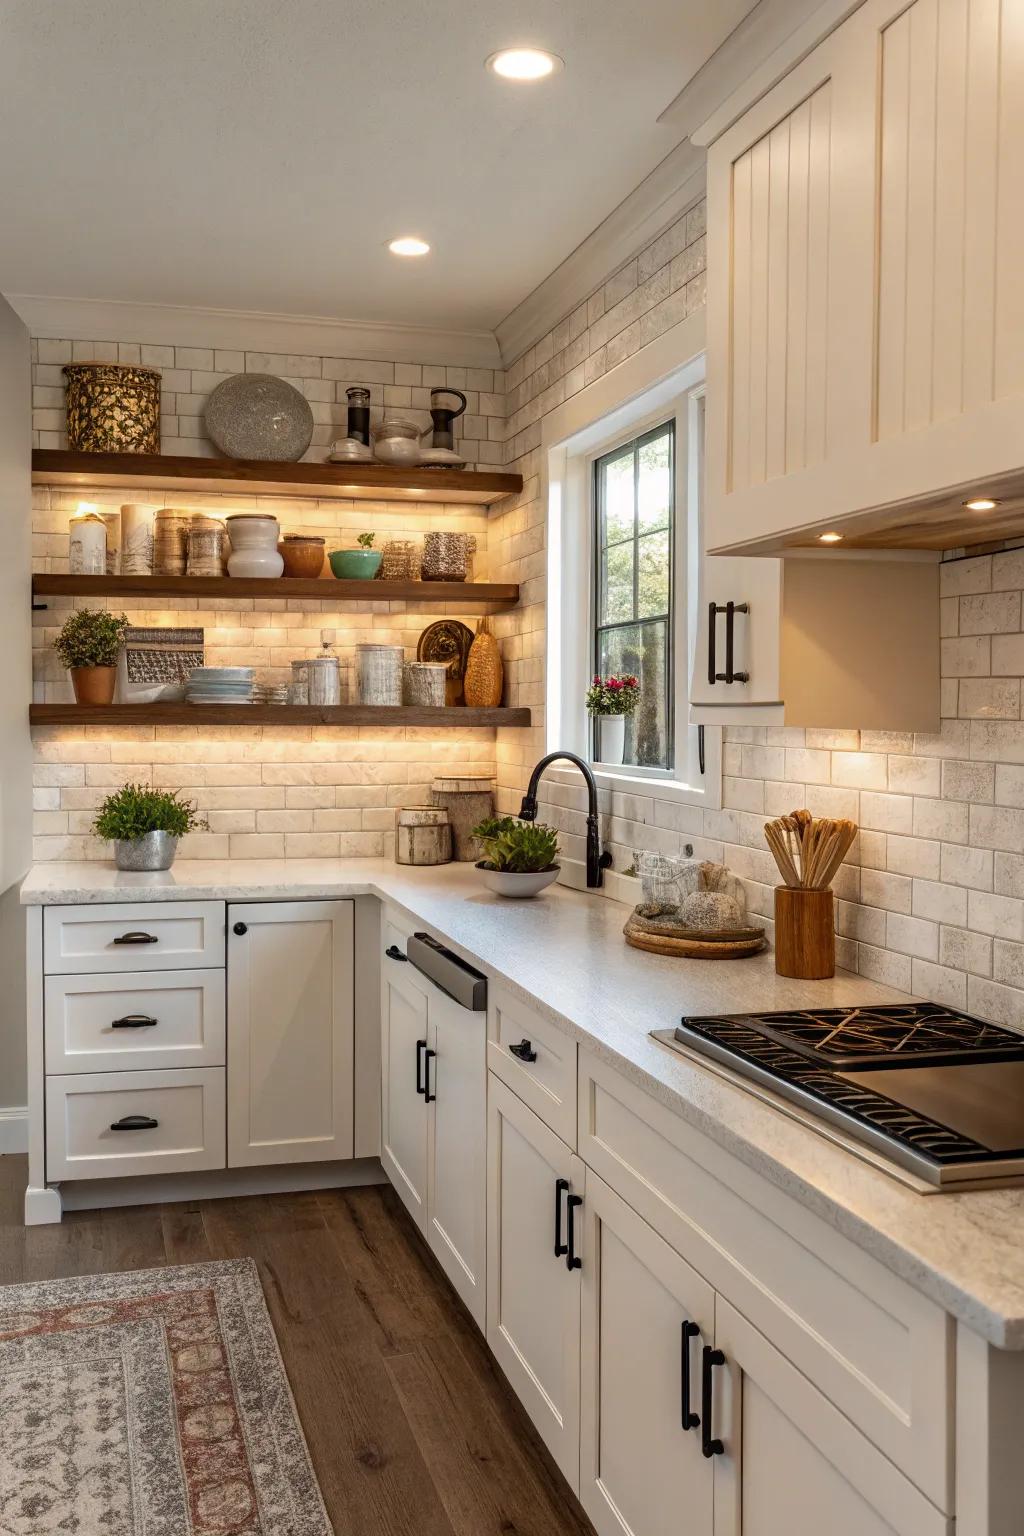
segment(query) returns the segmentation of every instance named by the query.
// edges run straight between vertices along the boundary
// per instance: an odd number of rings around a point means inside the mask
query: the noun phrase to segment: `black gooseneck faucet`
[[[576,754],[566,751],[554,751],[541,759],[533,769],[519,814],[521,820],[534,821],[537,814],[537,788],[543,772],[555,760],[564,759],[576,765],[586,781],[588,793],[588,804],[586,846],[586,883],[588,888],[602,887],[603,881],[603,870],[612,864],[612,855],[600,850],[597,786],[590,766]]]

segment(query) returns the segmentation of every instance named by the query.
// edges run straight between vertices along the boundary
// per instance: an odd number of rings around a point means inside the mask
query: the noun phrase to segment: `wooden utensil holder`
[[[779,886],[775,890],[775,966],[777,974],[796,979],[827,979],[835,974],[834,899],[832,889],[807,889]]]

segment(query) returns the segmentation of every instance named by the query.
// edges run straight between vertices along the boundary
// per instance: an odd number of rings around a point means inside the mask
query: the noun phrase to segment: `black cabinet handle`
[[[416,1092],[419,1096],[425,1094],[422,1071],[423,1055],[427,1046],[426,1040],[418,1040],[416,1042]]]
[[[110,1131],[117,1132],[157,1129],[159,1122],[154,1118],[143,1115],[130,1115],[110,1124]]]
[[[583,1205],[583,1198],[569,1193],[566,1200],[567,1216],[567,1243],[566,1264],[569,1271],[582,1268],[582,1260],[575,1252],[575,1209]]]
[[[110,1027],[114,1029],[131,1029],[153,1027],[159,1022],[156,1018],[142,1014],[133,1014],[112,1020]]]
[[[681,1331],[681,1424],[684,1431],[698,1427],[700,1423],[700,1416],[693,1412],[690,1407],[691,1389],[690,1374],[690,1341],[699,1336],[700,1330],[698,1325],[691,1320],[687,1319],[682,1322]]]
[[[138,945],[158,943],[158,936],[142,931],[130,931],[113,938],[113,946]]]
[[[396,945],[391,945],[386,948],[385,953],[387,957],[393,960],[404,962],[408,962],[408,956],[401,951]]]
[[[562,1211],[563,1195],[569,1191],[569,1181],[564,1178],[557,1178],[555,1182],[555,1233],[554,1254],[556,1258],[565,1256],[569,1250],[563,1239],[562,1228]]]
[[[537,1053],[532,1047],[532,1042],[525,1038],[518,1043],[513,1043],[508,1046],[509,1052],[519,1060],[525,1063],[537,1061]]]
[[[709,606],[708,655],[708,681],[711,686],[721,681],[727,684],[749,681],[749,673],[734,671],[735,635],[735,615],[749,613],[749,604],[729,602],[722,606],[711,601]],[[721,673],[717,671],[716,647],[717,616],[723,612],[726,616],[726,648],[725,671]]]
[[[233,926],[233,933],[237,936],[244,936],[248,930],[247,926],[244,922],[238,921]]]
[[[707,1458],[724,1453],[724,1445],[721,1440],[712,1437],[713,1399],[713,1368],[725,1364],[725,1354],[719,1349],[704,1345],[702,1352],[702,1377],[701,1400],[702,1432],[702,1455]]]
[[[436,1058],[436,1052],[428,1047],[424,1052],[424,1072],[423,1076],[424,1084],[424,1097],[425,1103],[435,1102],[436,1098],[436,1093],[430,1093],[430,1061]]]

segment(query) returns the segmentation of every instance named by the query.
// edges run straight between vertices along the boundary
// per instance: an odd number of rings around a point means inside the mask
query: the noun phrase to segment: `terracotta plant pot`
[[[117,673],[116,666],[93,666],[69,669],[76,701],[80,705],[109,705],[113,703]]]

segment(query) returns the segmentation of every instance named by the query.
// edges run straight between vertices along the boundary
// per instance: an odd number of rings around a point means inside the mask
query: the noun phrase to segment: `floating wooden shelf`
[[[374,462],[339,465],[326,463],[229,460],[171,455],[103,454],[39,448],[32,453],[32,479],[34,484],[142,489],[167,482],[169,496],[173,490],[224,492],[233,486],[245,494],[267,493],[323,499],[362,499],[485,505],[522,491],[523,481],[519,474],[428,468],[398,469]]]
[[[353,580],[343,580],[327,577],[308,579],[289,578],[265,579],[223,577],[78,575],[36,573],[32,579],[32,597],[80,595],[131,598],[183,597],[207,599],[212,607],[218,599],[261,598],[314,598],[330,603],[372,601],[463,602],[482,605],[514,606],[519,601],[519,586],[513,583]]]
[[[35,725],[173,725],[202,726],[206,724],[360,726],[455,728],[511,726],[527,726],[532,722],[529,708],[497,708],[385,706],[346,705],[329,707],[290,705],[206,705],[182,703],[125,704],[97,706],[70,704],[31,704],[29,721]]]

